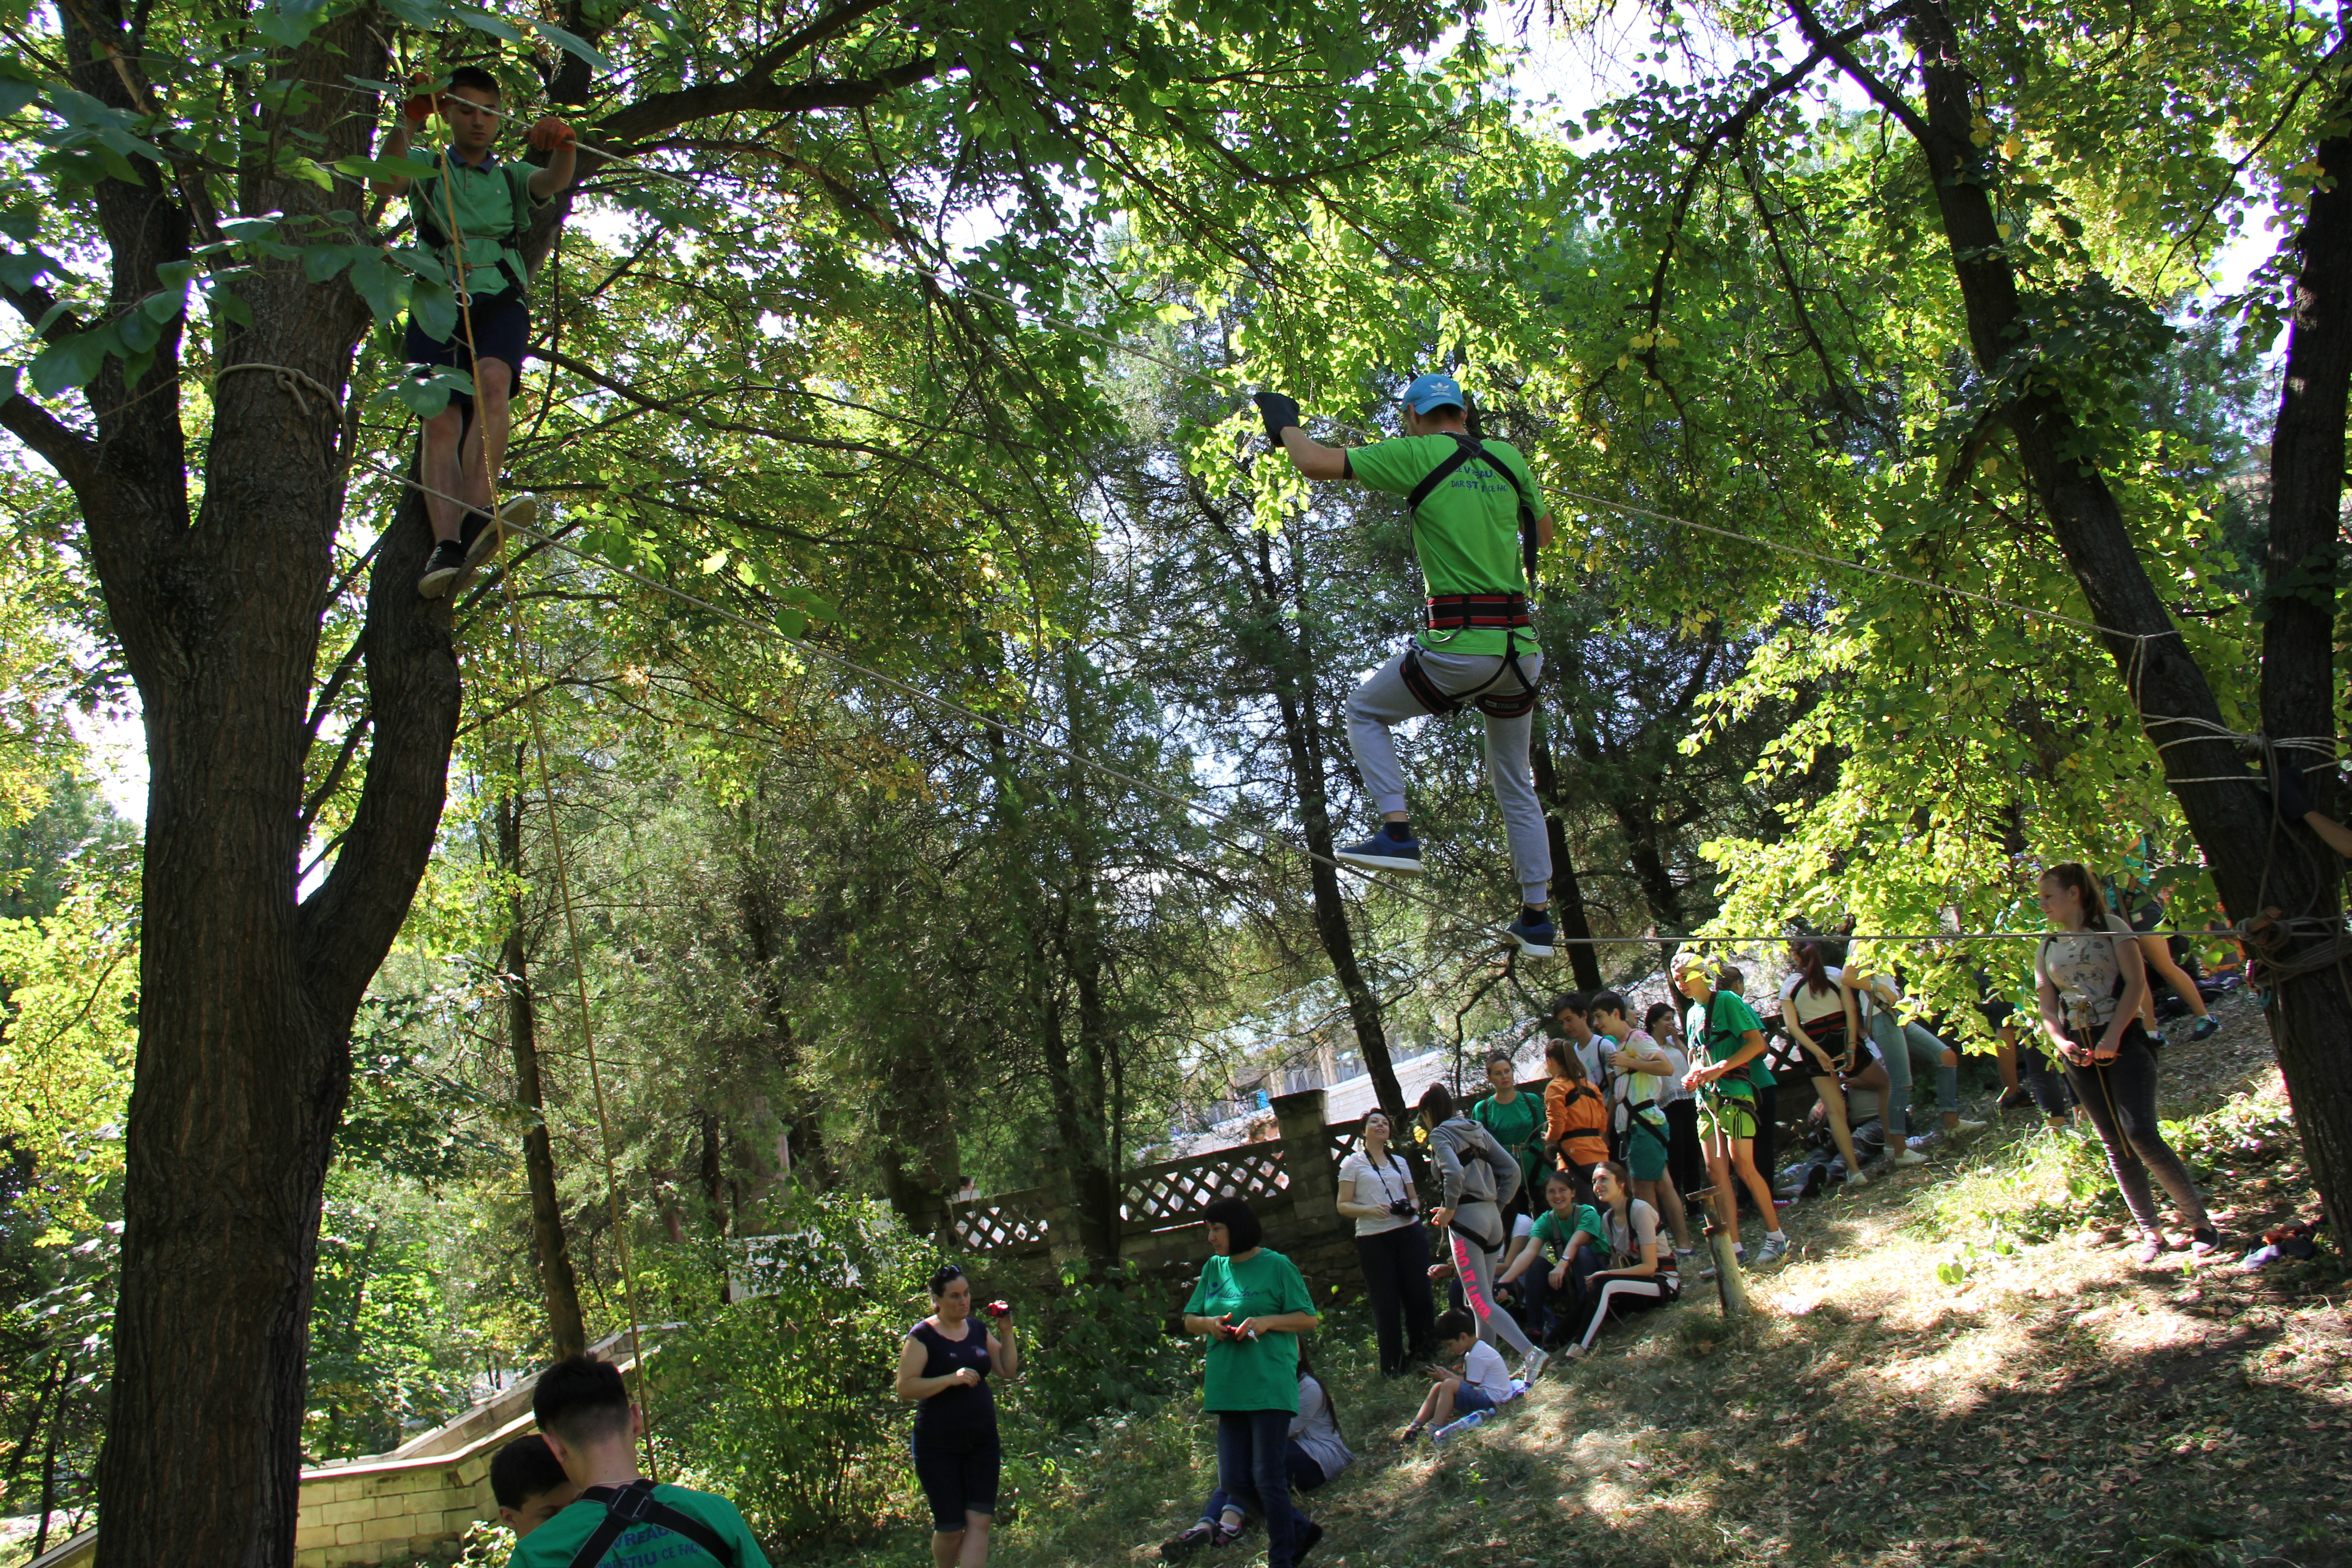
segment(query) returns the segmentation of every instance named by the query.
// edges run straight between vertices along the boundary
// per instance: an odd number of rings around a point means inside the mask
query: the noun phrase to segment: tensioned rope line
[[[644,1422],[646,1474],[657,1479],[657,1459],[653,1441],[650,1353],[644,1337],[632,1257],[618,1184],[613,1137],[586,979],[584,953],[570,884],[568,858],[551,784],[541,705],[541,683],[522,627],[512,573],[500,571],[500,583],[533,744],[574,973],[581,1032],[590,1077],[613,1226],[631,1333],[631,1347]],[[480,365],[471,313],[471,256],[457,216],[452,173],[446,143],[439,154],[455,294],[465,331],[469,375]],[[499,529],[499,473],[488,471],[489,511],[482,526]],[[456,504],[461,521],[473,508],[446,496]],[[461,432],[457,457],[462,476],[464,443]],[[478,432],[487,449],[486,429]]]
[[[1278,847],[1294,850],[1334,869],[1363,877],[1375,874],[1291,843],[1273,829],[1235,822],[1219,804],[1149,781],[889,674],[843,653],[786,634],[773,626],[606,559],[539,530],[509,522],[509,531],[744,628],[871,679],[904,696],[1001,731],[1045,753],[1093,770],[1102,775]],[[1790,932],[1677,935],[1671,933],[1554,938],[1559,945],[1657,945],[1685,942],[1726,943],[1787,941]],[[2038,939],[2048,931],[1850,933],[1842,940],[1922,942]],[[1438,912],[1482,924],[1488,923],[1391,879],[1386,885],[1393,891]],[[358,465],[425,495],[454,500],[425,483],[363,458]]]

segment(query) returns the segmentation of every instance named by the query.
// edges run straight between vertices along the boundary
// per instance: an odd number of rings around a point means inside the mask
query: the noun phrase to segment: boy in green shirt
[[[533,1412],[543,1438],[581,1497],[521,1539],[509,1561],[514,1568],[770,1568],[762,1552],[731,1503],[715,1495],[646,1481],[637,1471],[636,1446],[644,1432],[642,1413],[629,1398],[620,1371],[610,1363],[584,1354],[569,1357],[541,1373],[534,1392]]]
[[[1743,1265],[1748,1261],[1740,1239],[1737,1182],[1746,1184],[1761,1215],[1773,1216],[1755,1265],[1775,1264],[1786,1258],[1790,1244],[1778,1221],[1774,1198],[1752,1155],[1758,1130],[1757,1085],[1769,1070],[1763,1061],[1765,1044],[1760,1020],[1739,995],[1715,988],[1715,973],[1704,959],[1687,953],[1675,965],[1676,986],[1693,1002],[1689,1037],[1695,1065],[1685,1079],[1685,1086],[1700,1092],[1702,1132],[1712,1184],[1711,1207]]]
[[[1255,395],[1269,437],[1309,479],[1351,479],[1408,499],[1428,600],[1428,627],[1351,694],[1346,708],[1351,750],[1385,826],[1372,837],[1337,848],[1338,860],[1371,871],[1418,874],[1423,847],[1411,832],[1402,773],[1390,735],[1391,727],[1420,713],[1449,713],[1474,703],[1483,715],[1489,776],[1505,824],[1524,907],[1507,931],[1523,952],[1550,957],[1556,934],[1548,910],[1550,862],[1548,837],[1528,762],[1540,649],[1528,628],[1526,592],[1533,579],[1535,551],[1553,539],[1553,521],[1523,456],[1507,442],[1477,442],[1467,433],[1465,396],[1453,376],[1424,374],[1405,388],[1404,437],[1350,450],[1323,446],[1305,435],[1297,401],[1277,393]]]
[[[490,515],[494,481],[501,469],[510,426],[510,396],[530,341],[528,268],[521,253],[531,209],[572,184],[576,159],[573,132],[559,119],[542,116],[525,135],[530,148],[551,154],[545,167],[499,163],[493,145],[500,120],[499,82],[480,67],[460,66],[441,94],[420,93],[405,101],[381,151],[384,159],[403,158],[430,113],[438,111],[452,128],[446,153],[429,156],[443,172],[418,180],[402,176],[372,180],[372,190],[389,195],[409,195],[419,241],[442,263],[462,305],[458,321],[446,341],[427,335],[411,313],[404,349],[410,364],[469,369],[475,384],[473,396],[454,393],[448,405],[424,424],[422,472],[436,544],[418,585],[421,595],[437,598],[499,547],[509,524],[529,528],[537,518],[535,498],[517,496]]]

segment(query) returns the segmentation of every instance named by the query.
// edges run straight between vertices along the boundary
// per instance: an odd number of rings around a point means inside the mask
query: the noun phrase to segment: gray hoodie
[[[1457,1209],[1465,1202],[1507,1205],[1516,1196],[1523,1178],[1518,1163],[1485,1126],[1461,1113],[1431,1131],[1430,1145],[1443,1181],[1442,1208]]]

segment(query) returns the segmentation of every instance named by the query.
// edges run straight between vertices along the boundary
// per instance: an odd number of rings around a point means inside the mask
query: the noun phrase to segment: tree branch
[[[98,444],[59,421],[47,410],[19,395],[0,402],[0,423],[46,461],[76,491],[94,479]]]
[[[824,79],[786,84],[749,78],[658,94],[615,111],[598,123],[599,138],[625,147],[650,142],[691,121],[739,113],[803,114],[820,110],[864,107],[902,88],[929,79],[953,65],[929,54],[861,79]]]

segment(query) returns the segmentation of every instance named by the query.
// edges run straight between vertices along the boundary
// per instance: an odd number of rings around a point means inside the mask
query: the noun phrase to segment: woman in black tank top
[[[946,1265],[929,1282],[935,1313],[912,1327],[903,1343],[895,1384],[898,1396],[919,1405],[911,1444],[916,1470],[934,1515],[934,1563],[978,1568],[986,1562],[1002,1458],[989,1373],[1009,1378],[1017,1373],[1019,1360],[1008,1309],[1002,1301],[990,1307],[996,1332],[973,1315],[971,1286],[957,1265]]]

